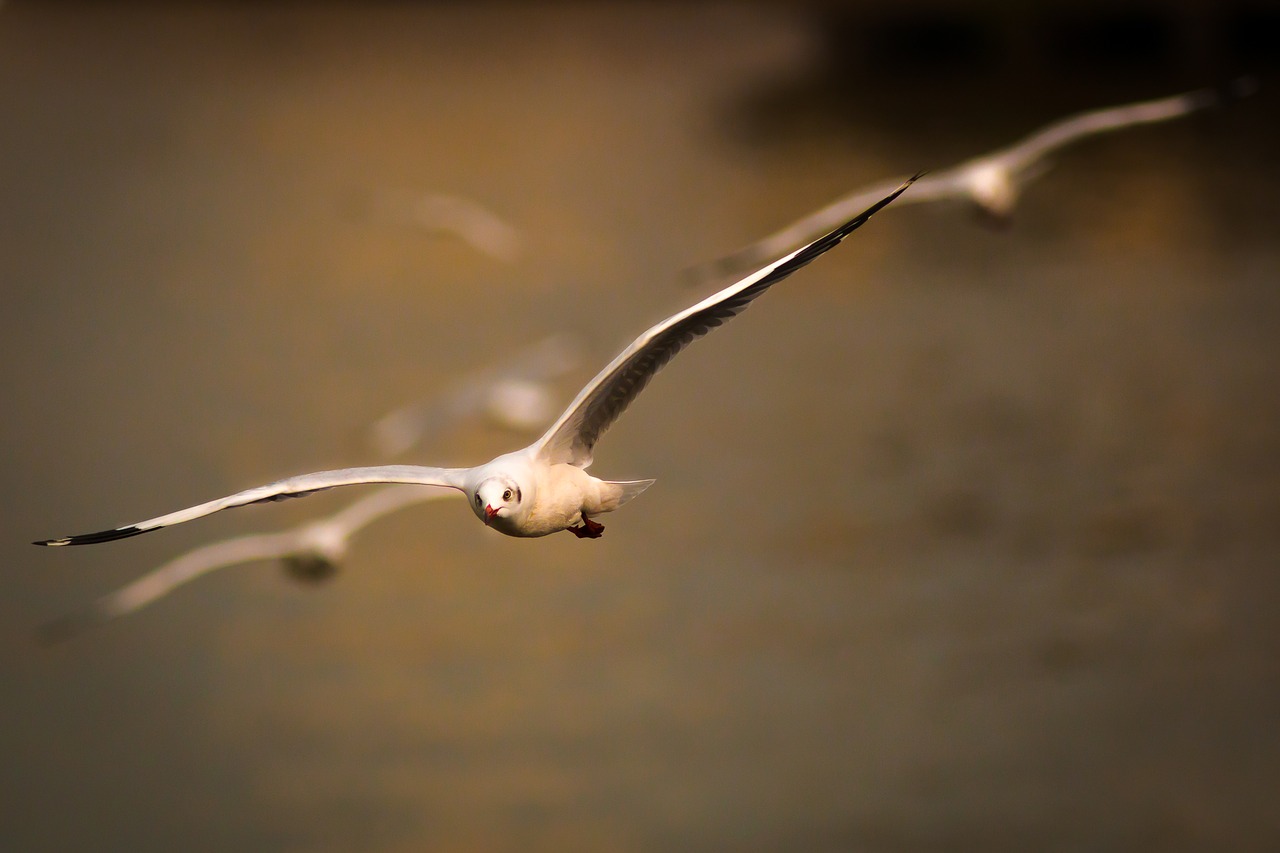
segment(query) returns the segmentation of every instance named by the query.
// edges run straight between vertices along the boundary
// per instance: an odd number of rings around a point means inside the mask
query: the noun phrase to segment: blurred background
[[[1245,3],[881,3],[625,4],[35,4],[0,5],[0,353],[4,592],[0,598],[0,849],[13,850],[1262,850],[1280,845],[1280,431],[1280,132],[1275,81],[1280,25],[1274,6]],[[267,564],[218,572],[137,615],[51,649],[33,642],[35,628],[188,549],[236,533],[285,527],[343,506],[342,493],[252,508],[100,548],[36,550],[30,540],[124,524],[297,472],[381,462],[364,438],[377,417],[557,331],[582,336],[589,355],[559,388],[563,401],[641,330],[711,290],[682,283],[679,270],[736,249],[863,184],[989,152],[1064,114],[1221,83],[1246,70],[1259,75],[1259,94],[1228,108],[1092,140],[1061,154],[1001,231],[944,206],[892,209],[673,363],[600,444],[593,474],[659,480],[596,540],[508,540],[483,529],[459,501],[412,508],[363,533],[336,579],[307,590]],[[479,203],[518,230],[521,251],[501,258],[377,203],[388,194],[444,193]],[[527,442],[525,434],[467,422],[413,452],[408,461],[469,465]]]

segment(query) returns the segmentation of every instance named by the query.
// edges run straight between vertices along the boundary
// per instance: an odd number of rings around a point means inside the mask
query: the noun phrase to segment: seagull
[[[168,594],[178,587],[218,569],[267,560],[281,560],[290,576],[300,581],[317,582],[332,577],[347,552],[350,538],[361,529],[385,515],[413,505],[449,496],[449,492],[434,489],[393,486],[376,490],[329,517],[311,521],[287,531],[235,537],[205,545],[172,560],[113,592],[101,597],[85,609],[48,623],[39,630],[40,637],[48,643],[65,639],[91,626],[136,612]]]
[[[372,441],[377,449],[388,456],[396,456],[417,445],[425,435],[440,429],[447,423],[481,414],[500,426],[523,431],[544,427],[556,413],[556,401],[549,383],[577,366],[582,355],[579,341],[560,333],[546,338],[522,350],[505,363],[470,374],[457,382],[440,397],[401,408],[378,420],[372,430]]]
[[[477,250],[497,260],[512,264],[519,257],[522,247],[520,232],[496,214],[477,202],[464,197],[440,193],[418,193],[407,190],[383,190],[375,194],[375,204],[383,211],[394,217],[411,221],[429,232],[454,234]]]
[[[1007,223],[1024,188],[1048,170],[1047,156],[1088,137],[1139,125],[1168,121],[1251,94],[1257,88],[1255,79],[1243,76],[1221,89],[1205,88],[1167,97],[1080,113],[1049,124],[1012,145],[923,177],[899,205],[954,200],[967,201],[981,217],[995,224]],[[895,178],[858,190],[732,254],[688,269],[685,276],[694,282],[711,279],[760,264],[844,220],[893,189],[902,179]]]
[[[593,517],[618,509],[648,488],[655,480],[604,481],[587,473],[598,439],[636,397],[656,373],[691,342],[740,313],[763,292],[829,250],[904,192],[917,179],[917,175],[837,228],[645,331],[588,383],[548,430],[531,445],[472,468],[445,468],[405,465],[348,468],[293,476],[141,522],[99,532],[34,542],[44,546],[85,545],[117,540],[197,519],[229,508],[302,496],[335,487],[376,483],[419,484],[463,491],[473,512],[488,527],[512,537],[539,537],[566,530],[581,538],[600,538],[605,527]]]

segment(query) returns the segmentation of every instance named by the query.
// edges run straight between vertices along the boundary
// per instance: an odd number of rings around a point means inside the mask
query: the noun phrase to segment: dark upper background
[[[0,349],[4,594],[0,596],[0,847],[9,850],[708,850],[1273,849],[1279,841],[1280,437],[1280,258],[1275,71],[1280,18],[1261,4],[883,4],[77,5],[10,2],[0,8]],[[225,571],[76,642],[46,650],[31,643],[32,628],[192,546],[238,532],[284,526],[342,505],[341,494],[239,512],[102,548],[37,551],[27,541],[136,520],[289,473],[375,461],[360,437],[373,418],[556,330],[583,334],[592,355],[563,396],[644,327],[694,298],[677,271],[732,249],[867,181],[961,161],[1068,113],[1218,83],[1244,70],[1259,74],[1261,92],[1230,109],[1095,140],[1063,154],[1000,233],[942,207],[892,210],[675,361],[601,443],[595,474],[659,478],[597,541],[500,539],[455,503],[411,509],[367,531],[332,584],[301,590],[268,565]],[[527,251],[512,265],[372,213],[366,199],[386,188],[454,193],[480,201],[522,229]],[[525,439],[485,426],[452,431],[413,458],[440,463],[478,462]]]

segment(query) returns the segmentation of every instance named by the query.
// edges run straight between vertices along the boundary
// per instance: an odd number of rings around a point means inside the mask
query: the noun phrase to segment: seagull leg
[[[582,517],[582,526],[573,526],[565,528],[579,538],[585,538],[596,539],[602,536],[604,529],[604,525],[594,521],[584,515]]]

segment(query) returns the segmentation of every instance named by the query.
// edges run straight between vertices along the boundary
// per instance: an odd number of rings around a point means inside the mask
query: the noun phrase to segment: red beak
[[[491,505],[486,505],[484,511],[485,515],[484,524],[489,525],[496,516],[497,518],[498,510],[493,508]]]

